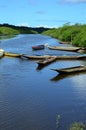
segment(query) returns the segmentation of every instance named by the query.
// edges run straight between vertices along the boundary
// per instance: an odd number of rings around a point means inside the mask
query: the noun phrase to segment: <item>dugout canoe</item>
[[[50,57],[37,61],[36,64],[37,62],[39,66],[40,64],[40,66],[49,64],[53,62],[57,59],[57,56],[50,56]]]
[[[49,49],[54,50],[67,51],[71,51],[76,52],[82,48],[79,47],[69,47],[65,46],[67,47],[63,46],[47,46]]]
[[[54,57],[55,56],[57,60],[85,60],[86,59],[86,55],[75,55],[69,56],[65,55],[59,56],[60,55],[57,56],[53,55],[52,57]],[[31,55],[21,54],[21,58],[24,58],[33,60],[38,59],[38,60],[45,59],[50,57],[52,56],[48,55]]]
[[[21,57],[24,58],[22,57],[33,60],[37,59],[41,60],[39,59],[45,59],[50,57],[52,56],[46,55],[42,55],[44,56],[39,55],[35,55],[31,56],[31,55],[22,54]]]
[[[37,46],[32,46],[32,49],[35,50],[41,50],[45,48],[45,45],[35,45]]]
[[[21,57],[21,54],[9,52],[4,52],[4,56],[13,57]]]
[[[86,55],[73,55],[69,56],[67,55],[63,55],[61,56],[57,56],[57,60],[85,60],[86,59]]]
[[[50,69],[58,72],[61,74],[68,74],[80,72],[85,72],[86,70],[86,65],[83,65],[79,66],[71,67],[60,69]]]
[[[67,42],[59,41],[60,44],[70,44],[70,42]]]

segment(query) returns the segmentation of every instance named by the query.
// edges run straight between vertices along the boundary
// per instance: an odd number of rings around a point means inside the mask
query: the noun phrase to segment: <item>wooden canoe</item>
[[[48,46],[49,49],[54,50],[67,51],[71,51],[76,52],[81,49],[79,48],[81,47],[71,47],[59,46]]]
[[[8,52],[4,52],[4,56],[15,57],[21,57],[21,54]]]
[[[67,42],[59,41],[60,44],[69,44],[71,42]]]
[[[51,56],[47,55],[42,55],[44,56],[39,55],[35,55],[31,56],[31,55],[22,54],[21,57],[22,57],[33,60],[38,59],[40,60],[41,59],[49,58]]]
[[[57,56],[51,56],[49,57],[39,61],[37,61],[38,65],[45,65],[49,64],[53,62],[57,59]]]
[[[58,69],[50,69],[58,72],[61,74],[66,74],[73,73],[82,72],[86,71],[86,64],[85,66],[83,65],[79,66],[71,67],[68,68]]]
[[[57,60],[85,60],[86,58],[86,56],[84,55],[77,55],[69,56],[63,55],[61,56],[55,56]],[[21,54],[21,58],[25,58],[33,60],[38,59],[38,60],[43,59],[45,59],[51,57],[50,55],[31,55]]]
[[[41,50],[45,48],[45,45],[38,45],[36,46],[32,46],[32,49],[35,50]]]
[[[57,56],[57,60],[85,60],[86,58],[86,56],[84,55],[73,55],[69,56],[67,55],[63,55],[61,56]]]

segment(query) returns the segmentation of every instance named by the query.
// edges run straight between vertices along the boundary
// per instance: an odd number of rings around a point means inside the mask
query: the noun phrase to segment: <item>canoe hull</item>
[[[41,50],[45,48],[45,46],[43,45],[39,45],[35,46],[32,46],[32,49],[35,50]]]
[[[44,59],[37,62],[39,66],[40,65],[41,66],[49,64],[57,60],[57,56],[51,56],[49,57]]]
[[[76,52],[81,49],[79,48],[81,47],[70,47],[58,46],[48,46],[49,49],[54,50],[67,51],[71,51]]]
[[[50,69],[58,72],[61,74],[68,74],[81,72],[85,72],[86,70],[86,66],[81,66],[83,65],[80,66],[72,67],[61,69]]]
[[[59,41],[60,44],[70,44],[70,42],[65,42]]]
[[[42,55],[44,56],[39,55],[35,55],[33,56],[23,54],[20,56],[31,60],[35,60],[39,59],[37,60],[45,59],[51,57],[48,55]]]
[[[13,57],[21,57],[21,54],[14,53],[8,52],[4,52],[4,56]]]

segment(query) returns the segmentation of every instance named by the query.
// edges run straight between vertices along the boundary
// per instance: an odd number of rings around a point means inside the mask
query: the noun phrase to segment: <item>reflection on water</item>
[[[54,82],[61,80],[65,78],[68,78],[81,75],[86,75],[86,72],[77,72],[79,73],[74,72],[76,73],[71,73],[67,74],[69,73],[65,74],[58,74],[54,77],[49,80],[54,81],[56,81]]]
[[[5,36],[0,36],[0,39],[2,40],[12,38],[16,36],[17,35],[3,35]],[[0,42],[1,42],[2,41],[0,41]]]
[[[41,70],[47,66],[46,64],[46,66],[42,66],[38,65],[36,69],[39,70]]]
[[[39,63],[36,69],[39,70],[41,70],[46,67],[49,66],[49,65],[54,63],[55,62],[57,61],[53,61],[52,63],[48,63],[43,65],[39,65]]]

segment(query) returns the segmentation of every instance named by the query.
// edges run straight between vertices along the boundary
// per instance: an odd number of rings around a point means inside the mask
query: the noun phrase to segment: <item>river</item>
[[[76,121],[77,122],[81,122],[86,123],[86,73],[80,73],[75,75],[63,76],[65,75],[59,76],[58,72],[52,71],[51,68],[61,68],[73,66],[78,65],[82,65],[80,64],[86,65],[86,61],[75,60],[65,61],[67,60],[61,61],[59,60],[41,69],[38,69],[38,66],[36,62],[32,60],[23,59],[19,58],[7,57],[3,57],[0,61],[0,130],[58,130],[69,130],[70,124]],[[17,37],[9,39],[1,40],[0,44],[0,48],[4,49],[5,51],[30,55],[78,55],[76,54],[78,53],[53,50],[49,50],[47,47],[43,50],[35,51],[32,50],[31,46],[39,44],[43,44],[47,43],[50,45],[60,45],[56,39],[52,38],[49,36],[45,36],[38,34],[32,35],[34,34],[21,34],[23,35],[18,35]],[[59,119],[58,121],[58,117],[60,117]]]

